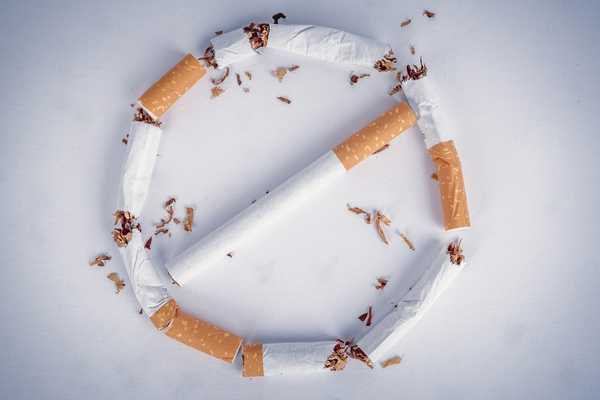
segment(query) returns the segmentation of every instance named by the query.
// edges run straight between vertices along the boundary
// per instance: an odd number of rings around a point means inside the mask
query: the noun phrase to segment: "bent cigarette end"
[[[260,377],[264,376],[263,357],[263,348],[262,344],[258,343],[253,344],[249,343],[243,345],[242,358],[242,377]]]
[[[437,168],[437,173],[442,204],[444,223],[446,231],[451,230],[471,227],[461,164],[453,140],[437,143],[428,150],[433,161]]]
[[[405,101],[396,105],[384,113],[348,138],[343,142],[336,146],[333,150],[345,169],[349,170],[362,161],[384,146],[389,143],[407,129],[411,127],[415,124],[417,119],[415,113]]]
[[[182,96],[201,78],[206,74],[206,68],[191,54],[187,54],[170,70],[165,74],[138,99],[138,103],[156,120],[166,113],[171,106]]]
[[[233,362],[241,346],[243,339],[238,336],[180,310],[175,300],[171,300],[151,316],[151,320],[157,329],[164,331],[166,335],[184,344],[229,363]]]

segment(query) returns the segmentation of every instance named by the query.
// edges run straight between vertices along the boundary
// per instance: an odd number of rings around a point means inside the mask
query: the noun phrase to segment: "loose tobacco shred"
[[[289,104],[291,103],[291,100],[289,98],[282,96],[278,96],[277,99],[284,103]]]
[[[413,46],[415,45],[410,45],[409,50],[410,48],[410,53],[413,55],[415,55],[416,51],[415,47]]]
[[[145,243],[144,246],[147,250],[151,250],[151,246],[153,237],[151,235]]]
[[[464,255],[462,253],[463,250],[461,246],[462,239],[456,239],[449,244],[447,249],[447,253],[450,257],[450,261],[454,264],[456,265],[460,265],[465,259]]]
[[[223,74],[220,78],[211,78],[211,81],[214,86],[217,86],[223,83],[228,77],[230,72],[230,68],[228,67],[226,67]]]
[[[383,277],[379,277],[378,279],[377,277],[377,283],[374,287],[378,290],[383,290],[388,283],[388,279],[387,279]]]
[[[412,21],[411,19],[407,19],[403,21],[402,21],[400,25],[401,27],[405,27],[409,25]]]
[[[399,356],[394,356],[380,363],[382,368],[386,368],[391,366],[400,364],[402,360],[403,359]]]
[[[183,222],[183,224],[184,230],[188,232],[192,232],[192,228],[194,217],[194,209],[190,207],[186,207],[186,216]]]
[[[121,290],[125,287],[125,283],[119,276],[116,272],[112,272],[107,275],[107,278],[113,282],[114,282],[116,289],[116,293],[119,294]]]
[[[386,236],[382,226],[382,222],[384,225],[389,226],[391,222],[391,220],[386,216],[382,213],[377,210],[374,212],[374,216],[375,224],[378,234],[385,244],[389,245],[389,242]]]
[[[146,111],[141,108],[137,108],[135,113],[134,114],[133,120],[137,122],[141,122],[159,127],[160,127],[162,123],[158,120],[154,120]]]
[[[252,22],[247,26],[242,29],[247,36],[250,43],[251,47],[255,50],[262,47],[266,47],[268,41],[269,31],[269,24],[264,23],[258,24]]]
[[[286,15],[280,12],[272,16],[272,18],[274,22],[274,24],[279,24],[279,20],[282,19],[286,19]]]
[[[141,226],[137,222],[135,218],[130,212],[121,210],[117,210],[113,215],[115,218],[114,226],[115,225],[119,226],[113,229],[112,233],[113,239],[116,243],[118,247],[126,247],[129,242],[132,238],[132,234],[135,229],[141,232]]]
[[[423,13],[423,15],[427,17],[427,18],[431,18],[435,17],[436,13],[433,12],[428,10],[424,10]]]
[[[211,99],[213,99],[221,95],[225,90],[223,89],[219,86],[215,86],[211,88]]]
[[[239,73],[234,74],[236,75],[236,79],[238,86],[241,86],[242,84],[241,78]]]
[[[369,368],[373,369],[373,364],[372,362],[363,350],[351,341],[345,341],[337,339],[331,354],[325,362],[324,367],[334,372],[343,370],[347,364],[349,357],[360,361],[366,364]]]
[[[370,76],[370,74],[366,73],[362,73],[364,74],[355,75],[357,74],[352,74],[350,77],[350,85],[354,85],[358,83],[359,80]]]
[[[379,153],[389,148],[391,146],[388,144],[383,145],[381,148],[380,148],[372,153],[372,155],[378,154]]]
[[[410,250],[415,251],[415,247],[411,241],[409,239],[404,233],[399,233],[399,235]]]
[[[251,72],[247,71],[244,72],[244,73],[249,80],[252,80],[252,76]]]
[[[366,326],[371,326],[372,322],[372,306],[369,306],[368,311],[365,313],[360,315],[360,316],[357,318],[363,322],[365,322]]]
[[[353,207],[348,204],[347,203],[347,208],[349,211],[358,215],[365,215],[365,222],[368,224],[372,223],[371,222],[371,214],[361,208],[357,207]]]
[[[102,267],[106,265],[107,261],[109,261],[113,258],[109,255],[105,254],[101,254],[97,256],[96,256],[94,260],[89,262],[89,265],[92,266]]]
[[[397,61],[397,59],[394,54],[392,50],[391,50],[386,54],[385,54],[383,58],[375,62],[374,67],[377,71],[382,72],[391,71],[396,69],[395,65]]]

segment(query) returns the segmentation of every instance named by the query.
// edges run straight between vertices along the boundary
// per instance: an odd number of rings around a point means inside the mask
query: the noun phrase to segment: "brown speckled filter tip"
[[[442,204],[442,207],[445,229],[450,230],[470,227],[470,220],[464,183],[461,164],[453,141],[450,140],[436,144],[429,149],[429,153],[433,161],[437,168],[437,173]]]
[[[207,69],[191,54],[187,54],[184,58],[179,61],[174,67],[165,74],[140,97],[138,101],[141,106],[156,120],[158,119],[205,74]]]
[[[346,169],[349,170],[356,165],[390,142],[404,131],[413,126],[416,122],[416,115],[405,101],[396,105],[384,113],[341,143],[334,148],[333,151]]]
[[[244,344],[243,348],[242,359],[242,375],[245,377],[255,377],[264,376],[263,361],[263,348],[262,344],[258,343],[256,344]]]
[[[151,320],[157,328],[165,331],[166,335],[182,343],[208,354],[221,359],[229,363],[233,362],[242,343],[242,338],[182,311],[178,307],[175,300],[171,300],[151,316]]]

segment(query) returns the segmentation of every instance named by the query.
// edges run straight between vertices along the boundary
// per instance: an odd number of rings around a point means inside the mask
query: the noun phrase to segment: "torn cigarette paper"
[[[389,142],[415,123],[415,115],[406,103],[399,103],[384,113],[313,163],[284,182],[269,194],[260,199],[216,230],[204,237],[200,241],[170,262],[166,266],[172,278],[181,286],[204,271],[209,270],[216,261],[223,258],[230,250],[249,237],[253,236],[290,211],[298,207],[314,193],[329,185],[345,172],[370,156],[376,150]]]
[[[377,362],[390,355],[390,351],[409,331],[422,317],[433,304],[438,297],[447,289],[465,266],[465,262],[458,265],[452,263],[447,252],[447,246],[444,246],[434,261],[419,279],[397,303],[397,307],[390,312],[357,342],[358,346],[366,353],[373,362]]]
[[[325,362],[332,352],[336,343],[335,341],[321,341],[323,342],[289,343],[251,344],[244,344],[243,349],[243,358],[242,373],[244,377],[269,376],[301,374],[316,372],[324,372],[328,371],[325,367]]]
[[[417,80],[410,80],[402,84],[403,90],[408,102],[418,117],[417,124],[424,137],[425,143],[432,160],[436,166],[443,212],[445,230],[456,230],[471,227],[461,163],[453,141],[449,134],[451,130],[443,112],[441,111],[438,98],[428,76]]]
[[[368,38],[346,32],[336,29],[311,25],[296,25],[270,24],[266,47],[290,52],[327,61],[369,67],[373,67],[375,63],[391,51],[390,45]],[[215,59],[221,69],[258,53],[251,47],[249,38],[242,28],[216,36],[210,40],[215,52]]]

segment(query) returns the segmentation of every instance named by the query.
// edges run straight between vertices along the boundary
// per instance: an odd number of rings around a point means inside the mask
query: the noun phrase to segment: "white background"
[[[597,2],[521,1],[479,2],[360,1],[244,2],[3,1],[0,13],[1,172],[3,289],[0,293],[0,397],[9,399],[208,398],[214,399],[265,398],[321,399],[364,398],[593,398],[600,389],[598,213],[600,137],[597,124],[600,81],[599,32],[600,8]],[[139,314],[129,284],[119,296],[104,275],[113,270],[124,276],[123,266],[117,257],[101,271],[88,267],[88,260],[103,250],[117,256],[110,234],[125,146],[121,142],[132,113],[129,104],[188,51],[200,55],[214,31],[235,29],[251,20],[266,20],[281,10],[289,16],[285,22],[332,26],[392,43],[402,62],[414,61],[407,48],[411,43],[426,62],[452,124],[465,173],[474,229],[464,234],[468,269],[393,353],[404,356],[402,365],[373,372],[354,362],[342,373],[249,380],[241,378],[238,363],[230,366],[162,336]],[[418,132],[414,128],[398,138],[390,149],[365,162],[264,234],[252,238],[207,274],[171,294],[189,311],[255,341],[308,340],[359,336],[364,329],[356,317],[372,303],[376,320],[434,257],[439,244],[455,237],[442,232],[439,194],[430,174],[434,171]],[[210,101],[208,79],[203,80],[164,118],[164,139],[143,221],[146,232],[162,216],[161,203],[174,194],[180,216],[186,204],[196,207],[197,221],[191,235],[175,228],[173,238],[155,237],[152,257],[159,266],[396,102],[386,94],[393,81],[392,74],[376,74],[352,87],[347,84],[351,68],[270,52],[237,66],[255,75],[247,95],[229,78],[223,96]],[[390,247],[380,242],[373,229],[345,210],[345,203],[384,210],[414,242],[418,250],[411,254],[392,230]],[[279,83],[269,74],[272,69],[295,62],[302,66]],[[374,290],[371,283],[382,274],[391,279],[383,295]],[[439,13],[431,21],[420,15],[425,7]],[[285,106],[274,98],[288,95],[294,103]],[[407,28],[399,28],[405,17],[414,19]]]

